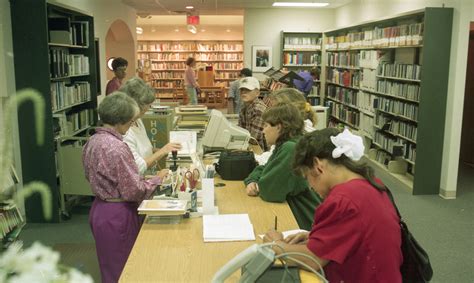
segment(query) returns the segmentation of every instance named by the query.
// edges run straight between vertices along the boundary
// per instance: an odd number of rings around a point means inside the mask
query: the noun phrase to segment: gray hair
[[[99,116],[102,122],[113,126],[117,125],[121,125],[125,124],[129,122],[136,116],[137,116],[140,110],[136,102],[132,98],[128,96],[124,93],[119,91],[116,91],[111,94],[105,97],[99,106],[98,111]]]
[[[136,101],[136,102],[142,111],[145,107],[145,106],[154,102],[155,98],[154,90],[144,82],[140,77],[134,77],[125,82],[125,84],[119,90],[125,93]]]

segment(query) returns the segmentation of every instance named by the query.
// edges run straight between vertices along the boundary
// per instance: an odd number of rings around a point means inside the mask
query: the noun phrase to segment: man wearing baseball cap
[[[258,97],[260,93],[260,86],[259,82],[256,78],[252,77],[245,77],[240,80],[239,91],[240,89],[240,97],[243,104],[243,107],[240,112],[239,117],[239,126],[248,130],[253,138],[257,141],[261,148],[265,151],[267,149],[263,132],[264,120],[263,122],[262,116],[265,111],[267,107]]]

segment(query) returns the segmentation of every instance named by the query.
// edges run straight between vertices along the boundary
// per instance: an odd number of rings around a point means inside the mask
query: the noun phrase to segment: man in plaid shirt
[[[248,130],[253,138],[255,138],[262,149],[266,151],[267,149],[263,132],[264,120],[263,122],[262,116],[265,111],[267,107],[258,97],[260,92],[260,86],[259,82],[256,78],[252,77],[248,77],[241,79],[239,88],[240,92],[241,101],[243,102],[243,107],[240,112],[239,117],[239,126]]]

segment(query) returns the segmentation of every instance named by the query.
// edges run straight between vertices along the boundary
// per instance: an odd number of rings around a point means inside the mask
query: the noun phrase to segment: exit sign
[[[200,19],[198,15],[188,15],[187,18],[187,24],[190,25],[199,25]]]

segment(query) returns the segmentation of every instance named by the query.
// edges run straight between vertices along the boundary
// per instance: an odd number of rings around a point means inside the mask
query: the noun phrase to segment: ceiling
[[[123,3],[137,10],[137,16],[145,18],[151,15],[184,15],[190,10],[186,10],[185,5],[191,5],[195,7],[193,13],[201,15],[243,15],[244,9],[254,8],[271,9],[289,9],[272,7],[272,4],[277,0],[122,0]],[[351,0],[321,0],[317,1],[299,0],[278,0],[282,2],[327,2],[331,4],[321,9],[330,9],[337,8],[353,1]],[[293,8],[297,10],[302,8]]]

